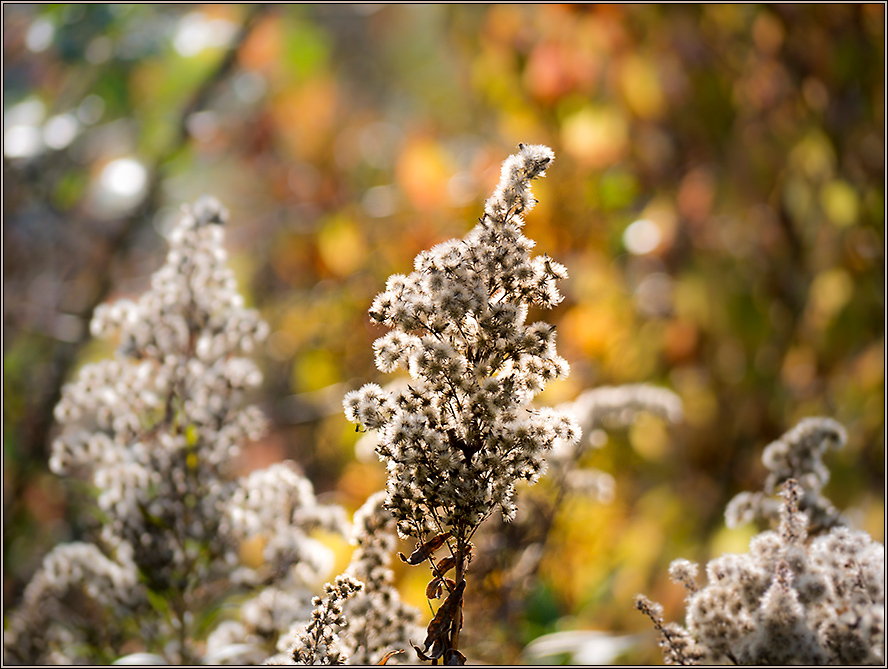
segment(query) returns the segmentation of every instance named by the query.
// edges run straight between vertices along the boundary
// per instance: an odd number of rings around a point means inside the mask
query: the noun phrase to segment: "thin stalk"
[[[466,541],[464,528],[460,528],[457,538],[457,543],[455,559],[455,582],[458,587],[463,582],[465,575],[465,571]],[[459,647],[459,641],[463,604],[463,598],[461,598],[457,606],[454,610],[452,621],[450,646],[453,651],[457,651]]]

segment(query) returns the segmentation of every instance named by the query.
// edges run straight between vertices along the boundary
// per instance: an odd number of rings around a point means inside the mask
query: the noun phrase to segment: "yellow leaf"
[[[630,55],[623,59],[619,72],[619,84],[624,99],[631,110],[639,117],[645,119],[652,119],[660,117],[665,109],[665,99],[655,65],[650,60],[638,55]]]
[[[561,131],[562,145],[574,158],[591,168],[603,168],[619,160],[626,151],[628,144],[628,129],[626,120],[617,110],[607,107],[586,107],[565,119]]]
[[[824,185],[820,192],[820,199],[823,209],[830,221],[839,227],[846,227],[852,225],[857,221],[859,213],[859,196],[852,186],[843,180],[833,180]]]
[[[254,569],[261,567],[265,562],[263,553],[266,543],[266,538],[260,535],[257,535],[241,541],[238,552],[240,562],[245,566]]]
[[[351,219],[343,215],[337,215],[325,222],[318,233],[317,242],[320,255],[326,266],[334,273],[342,277],[350,275],[361,266],[367,256],[367,245],[362,236],[359,229]]]

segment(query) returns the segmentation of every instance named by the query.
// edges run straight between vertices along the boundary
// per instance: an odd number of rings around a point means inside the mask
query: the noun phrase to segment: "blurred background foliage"
[[[366,310],[390,273],[410,271],[416,252],[469,230],[498,178],[499,164],[521,142],[551,145],[558,159],[534,191],[541,203],[527,218],[527,235],[570,270],[565,302],[544,317],[558,326],[560,352],[573,366],[570,378],[549,388],[540,401],[555,405],[595,386],[645,381],[671,388],[684,399],[686,420],[675,428],[647,418],[590,454],[588,463],[616,477],[612,503],[569,495],[554,518],[538,573],[517,602],[468,602],[466,635],[471,659],[510,662],[533,637],[557,630],[601,630],[621,634],[650,629],[631,601],[639,590],[664,603],[668,620],[680,615],[683,593],[665,575],[672,558],[707,559],[725,551],[744,551],[754,528],[726,531],[721,514],[731,495],[762,486],[761,449],[805,415],[830,415],[848,427],[849,444],[827,458],[834,474],[826,493],[879,541],[884,537],[884,6],[880,4],[647,6],[469,5],[4,5],[4,329],[4,603],[10,607],[50,546],[80,536],[91,522],[75,489],[48,472],[47,457],[59,387],[84,361],[111,354],[110,344],[88,340],[88,320],[97,302],[141,293],[166,249],[161,235],[181,204],[209,192],[233,213],[227,240],[242,291],[270,323],[272,333],[258,360],[266,375],[259,401],[275,426],[268,438],[248,449],[238,467],[244,472],[288,457],[300,464],[323,498],[355,508],[384,483],[384,468],[355,448],[358,437],[340,413],[342,393],[380,376],[373,366],[371,344],[382,332],[369,324]],[[403,595],[426,611],[423,574],[402,572]],[[634,661],[660,660],[652,634],[619,657]],[[553,497],[543,482],[532,494]]]

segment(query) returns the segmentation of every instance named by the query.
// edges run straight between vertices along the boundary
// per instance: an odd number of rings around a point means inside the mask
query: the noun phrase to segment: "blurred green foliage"
[[[11,604],[49,547],[88,528],[75,491],[48,473],[46,458],[58,388],[86,358],[109,353],[87,346],[89,313],[103,298],[140,293],[163,252],[161,235],[180,203],[211,192],[231,210],[230,249],[242,288],[273,328],[261,360],[266,378],[260,401],[275,423],[272,434],[245,454],[243,472],[289,456],[301,465],[322,494],[355,508],[385,480],[376,459],[355,459],[356,436],[340,413],[342,393],[376,377],[367,308],[390,274],[409,270],[416,252],[468,230],[497,179],[499,165],[519,141],[551,145],[558,159],[535,191],[541,203],[527,218],[528,236],[570,270],[565,302],[545,318],[558,325],[559,351],[572,365],[571,377],[546,391],[545,403],[565,402],[591,386],[643,381],[670,386],[685,402],[686,422],[675,430],[645,420],[592,454],[590,463],[615,475],[618,495],[610,506],[569,497],[554,524],[538,579],[514,621],[487,615],[484,601],[470,609],[466,635],[480,661],[512,661],[533,636],[558,629],[647,630],[647,622],[630,605],[638,590],[665,604],[667,619],[681,610],[682,589],[667,582],[665,567],[676,557],[704,560],[725,550],[744,550],[753,528],[727,532],[720,514],[737,491],[758,489],[765,475],[759,457],[765,445],[806,415],[829,414],[847,426],[851,442],[829,460],[834,476],[826,492],[876,539],[884,540],[884,6],[875,4],[650,6],[560,5],[5,5],[4,14],[4,596]],[[653,640],[626,658],[641,662],[660,659]],[[420,585],[406,577],[404,597],[426,608]]]

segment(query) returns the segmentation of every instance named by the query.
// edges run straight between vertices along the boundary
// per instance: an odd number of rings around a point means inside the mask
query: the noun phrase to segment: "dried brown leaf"
[[[395,655],[400,654],[405,652],[402,650],[394,650],[387,653],[376,665],[385,665],[389,659]]]
[[[450,532],[444,532],[424,543],[411,554],[409,558],[405,557],[400,551],[398,555],[403,562],[413,565],[418,565],[425,561],[433,553],[442,546],[450,535]]]
[[[435,577],[427,585],[425,592],[427,599],[437,599],[441,596],[443,583],[441,577]]]
[[[415,644],[411,641],[411,645],[416,652],[419,659],[425,661],[429,661],[433,659],[432,657],[426,655],[420,647]]]
[[[460,651],[450,648],[445,651],[443,659],[443,665],[460,666],[466,664],[466,658]]]
[[[454,556],[446,556],[439,561],[436,565],[436,572],[440,575],[444,574],[455,566],[455,560]]]
[[[439,608],[427,629],[427,636],[424,642],[424,648],[428,653],[429,647],[433,648],[432,655],[435,655],[434,650],[437,641],[446,641],[449,634],[454,613],[461,604],[462,596],[466,586],[466,582],[464,579],[460,584],[453,589]],[[441,648],[441,652],[434,657],[439,657],[443,652],[444,648]]]
[[[429,599],[439,599],[442,593],[442,586],[446,586],[448,592],[452,591],[456,584],[454,580],[446,577],[434,577],[428,584],[426,588],[426,597]]]

